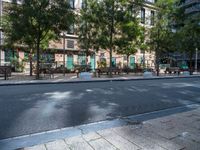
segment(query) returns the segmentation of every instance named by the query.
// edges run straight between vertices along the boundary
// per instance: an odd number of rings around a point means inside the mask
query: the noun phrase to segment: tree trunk
[[[112,58],[113,44],[113,40],[114,26],[114,10],[115,0],[113,0],[112,6],[111,19],[110,34],[110,68],[109,70],[110,74],[111,79],[112,77]]]
[[[192,74],[192,61],[193,53],[191,51],[190,54],[189,58],[190,64],[190,68],[189,66],[190,70],[189,68],[190,74],[191,76]]]
[[[156,69],[157,75],[158,77],[160,73],[158,72],[160,71],[159,68],[159,64],[160,50],[160,44],[161,43],[157,42],[156,55]],[[157,39],[160,39],[160,28],[158,28]]]
[[[15,58],[14,49],[10,50],[12,51],[12,64],[13,62],[12,67],[12,71],[16,72],[16,63],[14,59]]]
[[[110,48],[110,65],[109,74],[112,79],[112,48]]]
[[[145,71],[146,66],[145,68],[145,50],[143,50],[143,68]]]
[[[40,77],[40,43],[38,39],[37,44],[37,53],[36,51],[37,55],[37,59],[36,72],[36,79],[39,79]]]
[[[2,55],[1,57],[2,50],[0,48],[0,67],[1,65],[2,57],[1,59]]]
[[[156,54],[156,72],[158,77],[160,73],[159,72],[159,55],[157,51]]]
[[[33,74],[33,70],[32,57],[32,50],[31,50],[29,55],[30,65],[30,76],[34,75]]]
[[[159,76],[160,75],[159,70],[159,63],[156,64],[157,76]]]
[[[131,55],[127,55],[127,74],[129,74],[129,56]]]
[[[90,68],[91,70],[91,66],[89,66],[90,65],[88,60],[89,60],[90,53],[88,53],[90,52],[86,53],[86,59],[85,57],[86,61],[85,59],[86,65],[85,63],[86,66],[85,71],[88,72],[89,70]],[[89,67],[88,69],[88,65]]]
[[[65,34],[63,34],[63,76],[65,76],[65,60],[66,62],[65,57]]]
[[[85,61],[87,66],[89,62],[88,63],[89,57],[90,56],[91,56],[90,52],[89,51],[88,49],[86,53],[86,59],[85,57],[86,60]]]
[[[127,67],[129,67],[129,55],[127,55]]]

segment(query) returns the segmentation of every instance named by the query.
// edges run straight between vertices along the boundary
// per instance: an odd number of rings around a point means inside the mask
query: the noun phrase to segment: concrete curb
[[[125,81],[132,81],[149,80],[155,80],[172,79],[176,79],[193,78],[200,78],[200,75],[194,75],[192,76],[176,76],[160,77],[154,77],[146,78],[142,77],[134,78],[116,78],[95,80],[85,80],[69,81],[22,81],[20,82],[16,81],[18,82],[2,83],[0,81],[0,86],[9,86],[26,85],[32,85],[49,84],[65,84],[70,83],[68,84],[85,83],[102,82],[108,82]]]

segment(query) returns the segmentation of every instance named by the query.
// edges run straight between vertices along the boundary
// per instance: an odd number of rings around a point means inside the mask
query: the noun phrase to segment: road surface
[[[148,112],[195,103],[200,103],[200,78],[189,78],[187,79],[171,79],[149,80],[128,81],[88,83],[84,83],[35,85],[2,86],[0,86],[0,139],[2,139],[46,131],[67,127],[79,125],[93,122],[125,116],[133,115]]]

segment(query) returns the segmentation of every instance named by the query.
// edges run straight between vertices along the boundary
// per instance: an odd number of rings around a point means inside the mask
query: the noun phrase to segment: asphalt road
[[[129,81],[107,82],[92,83],[66,84],[33,85],[7,86],[0,86],[0,139],[41,132],[60,128],[78,125],[93,122],[114,118],[122,116],[126,116],[158,110],[200,102],[200,78],[195,78],[193,79],[190,78],[186,79],[173,79]]]

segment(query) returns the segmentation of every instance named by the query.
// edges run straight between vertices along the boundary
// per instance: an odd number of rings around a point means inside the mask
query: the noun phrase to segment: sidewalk
[[[80,135],[70,137],[56,140],[31,147],[23,148],[19,150],[114,150],[148,150],[200,150],[200,105],[196,105],[187,107],[191,109],[190,110],[160,117],[152,119],[148,119],[144,121],[140,122],[125,118],[126,123],[119,126],[115,126],[105,129],[100,130],[96,128],[90,133],[92,126],[80,126],[79,128],[81,131]],[[162,110],[159,114],[163,114]]]
[[[160,75],[159,77],[155,76],[149,77],[143,77],[142,74],[137,74],[133,73],[120,75],[114,75],[112,76],[114,77],[110,78],[106,75],[102,75],[101,78],[95,77],[92,78],[88,80],[86,80],[78,78],[76,74],[66,74],[64,77],[63,74],[55,74],[53,79],[48,76],[44,76],[43,79],[39,80],[35,80],[35,76],[31,76],[23,74],[18,73],[14,73],[9,79],[10,80],[4,80],[4,77],[0,78],[0,86],[3,85],[17,85],[36,84],[47,84],[64,83],[91,82],[98,82],[117,81],[138,80],[144,80],[163,79],[184,78],[187,78],[200,77],[200,74],[189,76],[179,75],[181,76],[175,75]]]

